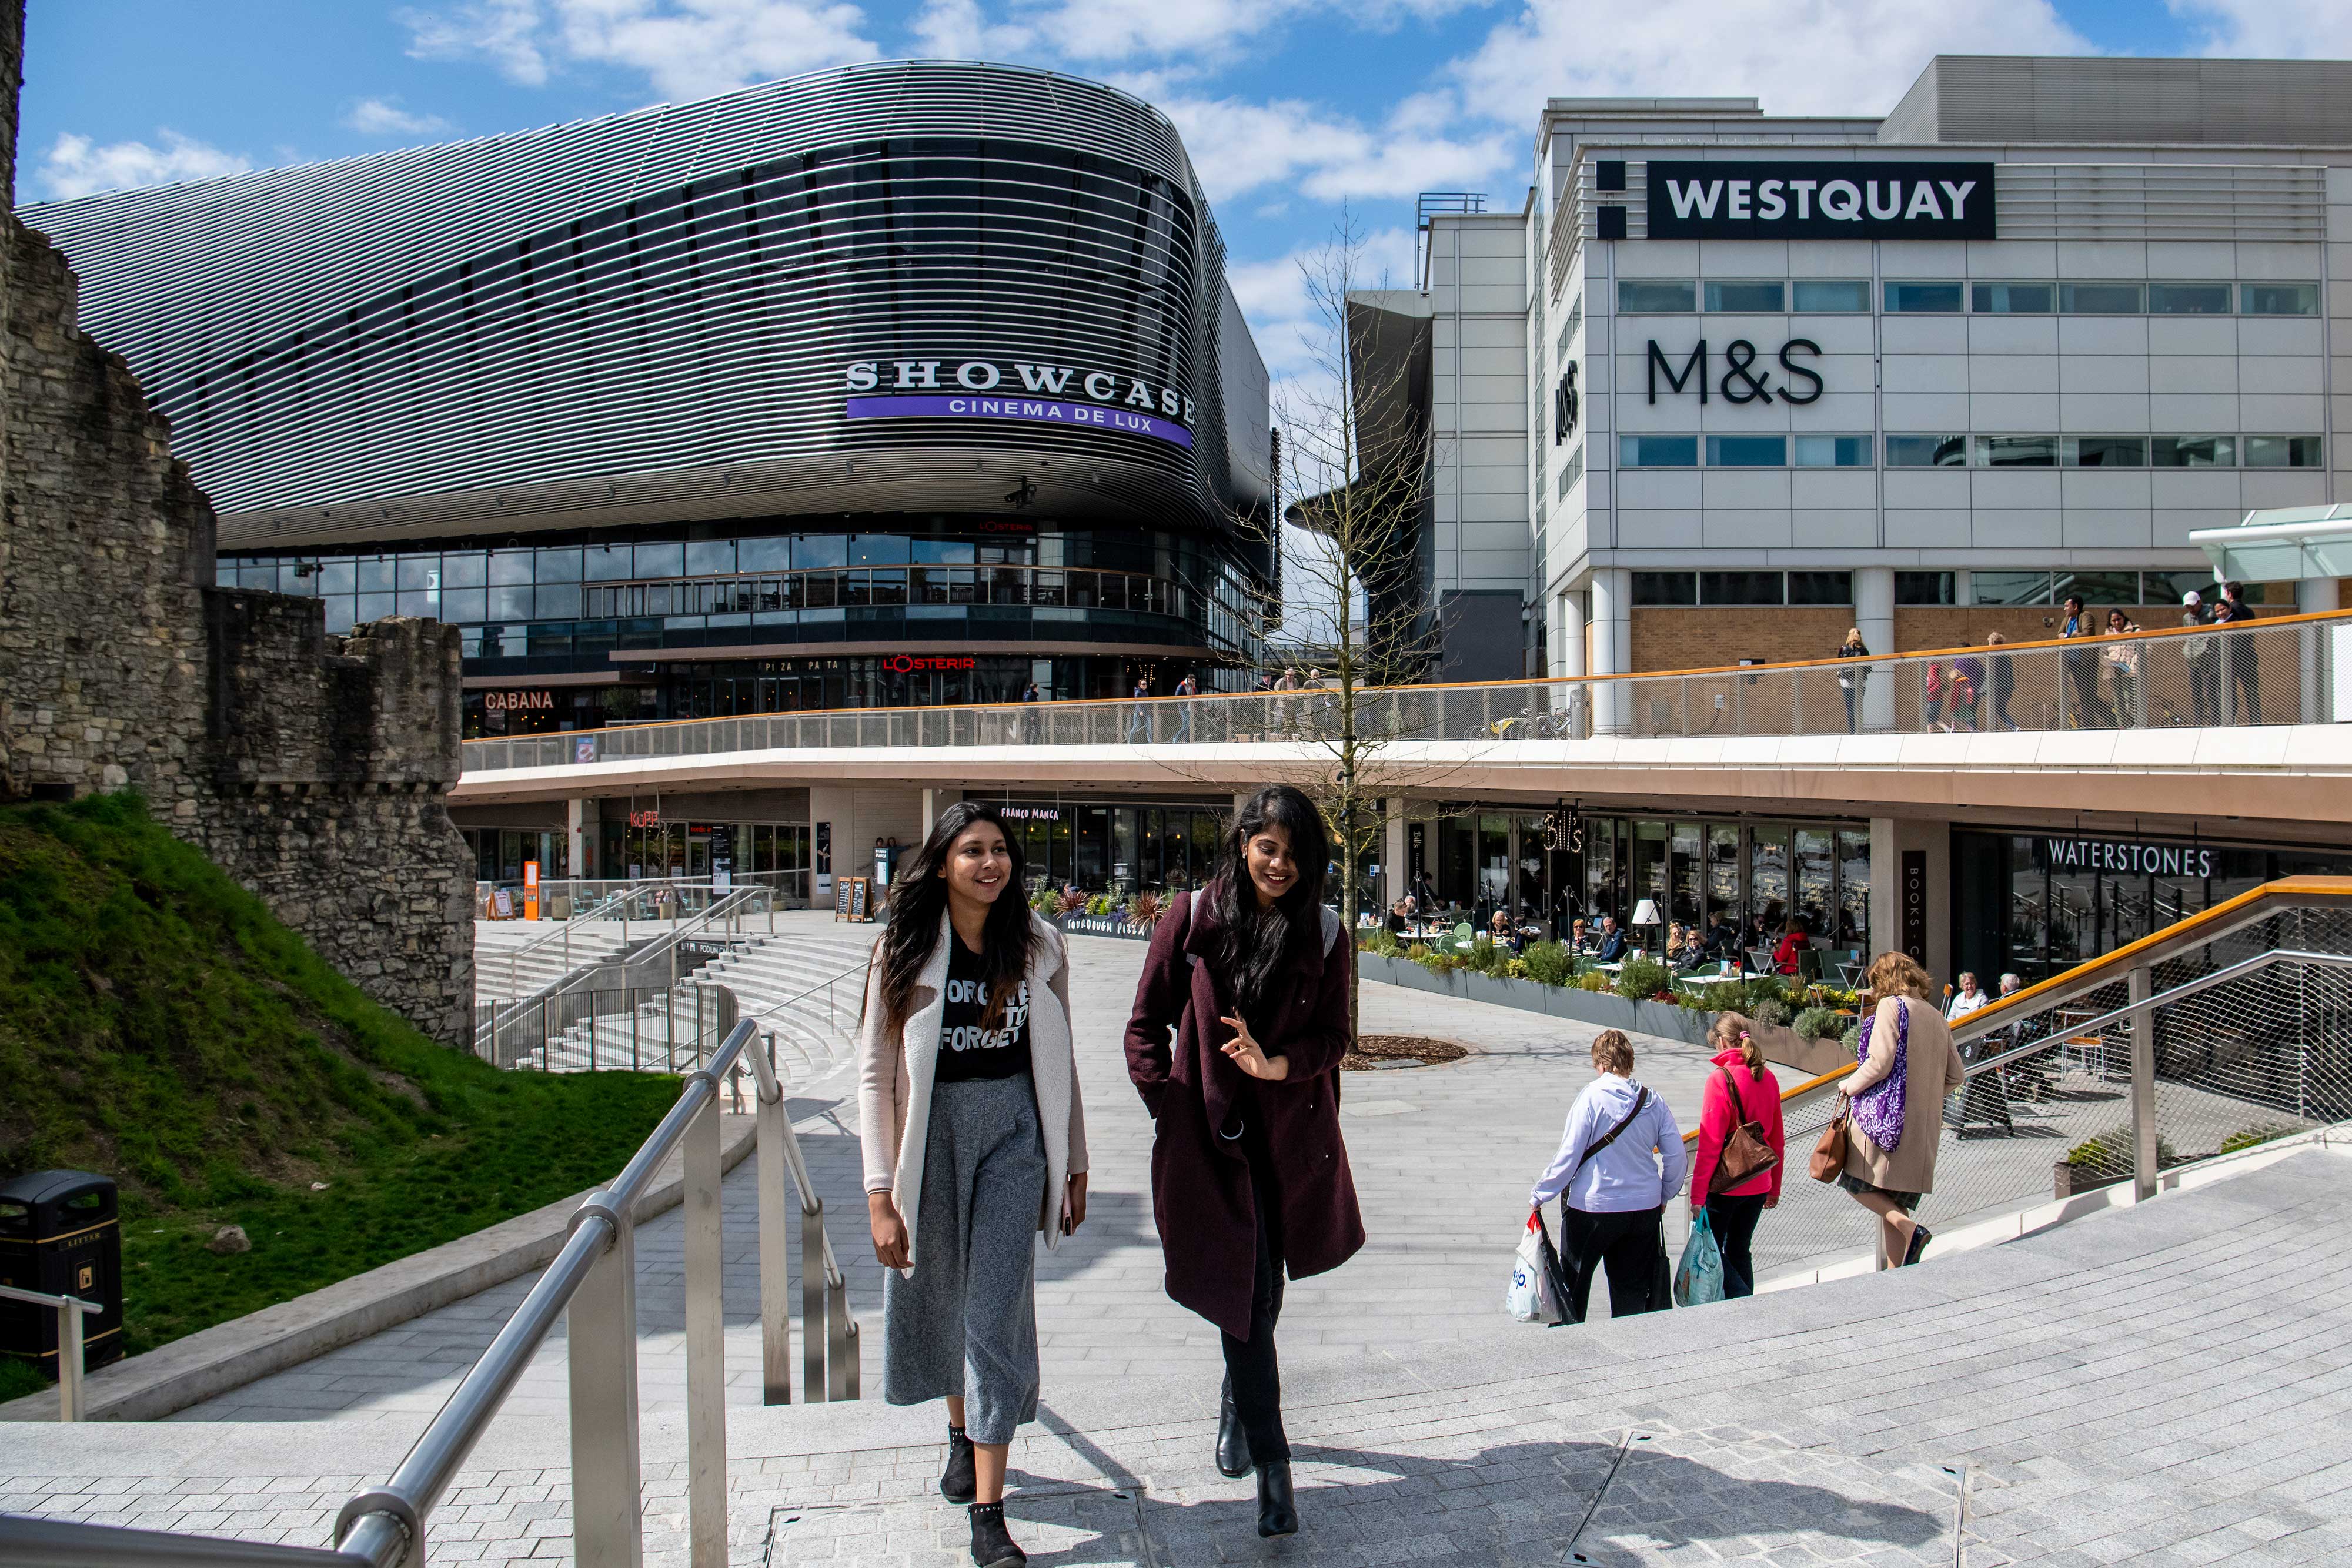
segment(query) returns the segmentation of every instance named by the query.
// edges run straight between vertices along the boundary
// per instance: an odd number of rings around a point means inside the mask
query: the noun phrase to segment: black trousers
[[[2229,694],[2232,702],[2232,722],[2239,724],[2259,723],[2261,713],[2257,652],[2247,638],[2242,636],[2231,641],[2227,647],[2226,664],[2229,679]]]
[[[1226,1371],[1225,1391],[1231,1395],[1255,1464],[1287,1464],[1291,1458],[1282,1418],[1280,1377],[1275,1335],[1283,1299],[1285,1270],[1278,1214],[1273,1213],[1275,1187],[1260,1134],[1253,1124],[1244,1135],[1252,1172],[1257,1232],[1249,1338],[1243,1341],[1221,1331],[1220,1338]]]
[[[1764,1208],[1767,1195],[1735,1196],[1718,1193],[1708,1197],[1704,1207],[1724,1260],[1726,1298],[1752,1296],[1754,1289],[1755,1274],[1751,1248],[1753,1235]]]
[[[1594,1270],[1606,1264],[1612,1317],[1622,1317],[1663,1309],[1669,1303],[1651,1298],[1661,1258],[1663,1207],[1620,1213],[1596,1213],[1563,1207],[1562,1247],[1574,1320],[1582,1321],[1587,1314]]]

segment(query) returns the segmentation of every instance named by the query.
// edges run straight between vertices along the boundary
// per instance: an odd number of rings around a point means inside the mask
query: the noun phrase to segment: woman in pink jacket
[[[1720,1013],[1710,1031],[1710,1043],[1717,1047],[1703,1097],[1689,1195],[1694,1221],[1702,1204],[1723,1255],[1726,1298],[1752,1295],[1755,1273],[1750,1244],[1762,1210],[1778,1206],[1784,1162],[1784,1139],[1779,1085],[1750,1034],[1750,1021],[1738,1013]],[[1720,1160],[1734,1126],[1745,1121],[1758,1124],[1773,1161],[1767,1169],[1726,1186]]]

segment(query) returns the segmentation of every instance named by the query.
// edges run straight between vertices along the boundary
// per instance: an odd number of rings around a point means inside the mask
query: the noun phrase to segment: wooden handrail
[[[1530,677],[1504,681],[1472,681],[1358,687],[1363,694],[1599,685],[1612,683],[1702,677],[1755,676],[1760,674],[1811,669],[1870,669],[1881,664],[1973,656],[1997,658],[2036,650],[2104,645],[2118,635],[2137,640],[2202,635],[2244,635],[2254,629],[2326,622],[2352,623],[2352,610],[2267,616],[2244,623],[2158,628],[2120,634],[2100,632],[2075,639],[2053,639],[1870,654],[1867,658],[1831,658],[1575,676]],[[1123,707],[1138,704],[1213,703],[1244,698],[1300,700],[1336,694],[1334,687],[1310,686],[1296,690],[1133,697],[1058,698],[1032,705],[1014,701],[827,709],[800,709],[608,726],[615,733],[744,719],[810,718],[840,716],[886,716],[935,712],[1005,711],[1034,707],[1039,712],[1083,707]],[[466,745],[595,735],[601,730],[472,737]],[[709,651],[714,658],[725,657],[727,645],[714,643]]]

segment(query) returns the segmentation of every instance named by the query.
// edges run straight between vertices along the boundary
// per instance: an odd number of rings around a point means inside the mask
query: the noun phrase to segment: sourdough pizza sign
[[[1995,238],[1995,164],[1989,162],[1772,160],[1730,162],[1652,161],[1646,165],[1648,238],[1754,239],[1825,238],[1969,240]]]

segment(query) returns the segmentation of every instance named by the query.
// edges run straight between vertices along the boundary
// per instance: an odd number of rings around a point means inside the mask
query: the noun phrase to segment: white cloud
[[[59,135],[46,155],[38,173],[38,183],[48,199],[62,200],[102,191],[207,179],[246,172],[253,166],[248,160],[166,130],[160,131],[161,148],[135,140],[100,145],[88,137],[68,133]]]
[[[1517,137],[1529,138],[1547,96],[1755,96],[1768,114],[1876,114],[1889,110],[1934,54],[2078,54],[2095,51],[2044,0],[1978,0],[1963,5],[1924,5],[1913,0],[1652,0],[1637,6],[1604,8],[1591,0],[1537,0],[1517,17],[1494,28],[1475,54],[1459,64],[1465,110],[1509,125]]]
[[[977,0],[927,0],[910,25],[919,57],[1016,62],[1036,43],[1034,30],[1019,24],[990,22]]]
[[[2210,56],[2268,58],[2340,58],[2352,55],[2352,4],[2345,0],[2306,0],[2296,5],[2279,0],[2167,0],[2167,10],[2194,30],[2196,50]]]
[[[1476,183],[1508,160],[1509,137],[1474,126],[1468,133],[1413,129],[1392,120],[1386,127],[1370,127],[1300,100],[1284,99],[1267,102],[1162,96],[1152,100],[1175,123],[1213,203],[1222,203],[1266,185],[1293,189],[1320,202],[1402,197],[1430,188],[1476,187]]]
[[[697,98],[808,70],[876,57],[877,46],[863,34],[865,13],[843,0],[473,0],[449,12],[404,11],[399,15],[412,33],[411,54],[420,58],[485,59],[512,81],[541,85],[559,65],[570,63],[614,67],[642,73],[658,93],[674,99]]]
[[[398,97],[373,98],[358,100],[347,113],[342,122],[349,128],[370,136],[431,136],[449,130],[448,122],[436,115],[409,113],[399,107]]]

